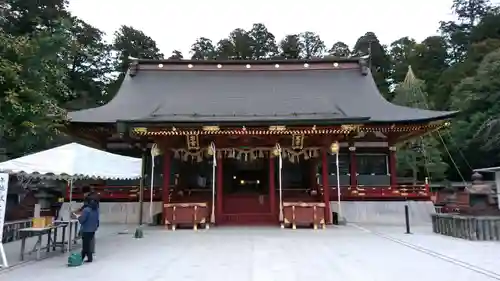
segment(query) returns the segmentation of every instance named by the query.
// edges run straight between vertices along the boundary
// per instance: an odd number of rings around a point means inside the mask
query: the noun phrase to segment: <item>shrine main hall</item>
[[[457,113],[418,109],[396,105],[385,100],[378,90],[366,61],[360,58],[341,59],[241,61],[150,60],[136,59],[132,61],[116,96],[108,103],[102,106],[69,113],[68,133],[91,142],[98,147],[112,152],[143,157],[145,175],[143,179],[146,187],[138,197],[137,186],[131,185],[128,191],[114,189],[109,181],[100,191],[102,200],[149,200],[152,193],[153,201],[162,203],[161,222],[172,228],[187,226],[271,224],[295,227],[302,225],[318,228],[334,222],[338,214],[331,209],[338,201],[373,200],[429,200],[429,187],[398,184],[396,156],[398,145],[449,125],[449,120]],[[155,160],[155,173],[150,173],[152,154]],[[153,193],[147,188],[152,176],[154,181]]]

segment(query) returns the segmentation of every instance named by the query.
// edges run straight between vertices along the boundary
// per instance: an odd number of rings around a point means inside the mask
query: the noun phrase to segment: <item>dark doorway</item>
[[[263,159],[258,159],[251,161],[242,161],[235,159],[229,159],[224,163],[224,167],[227,167],[226,171],[227,180],[225,186],[225,194],[232,195],[267,195],[269,190],[269,175],[268,162]]]
[[[270,212],[269,193],[269,160],[264,158],[245,161],[236,159],[228,159],[224,160],[224,198],[223,211],[227,214],[261,214]]]

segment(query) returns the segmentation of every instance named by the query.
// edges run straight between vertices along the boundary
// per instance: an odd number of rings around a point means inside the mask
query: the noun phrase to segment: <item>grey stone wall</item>
[[[430,226],[431,220],[431,214],[435,214],[435,209],[432,201],[348,201],[342,201],[341,206],[342,216],[347,222],[359,224],[393,225],[404,226],[405,224],[405,219],[404,206],[408,204],[409,208],[410,222],[411,226]],[[338,206],[336,201],[331,201],[330,203],[332,212],[338,212]]]

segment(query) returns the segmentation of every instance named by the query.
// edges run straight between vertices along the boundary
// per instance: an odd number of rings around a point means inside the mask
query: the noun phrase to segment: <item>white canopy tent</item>
[[[69,201],[71,210],[73,183],[75,180],[86,179],[119,179],[123,180],[130,179],[137,179],[141,177],[142,159],[119,155],[92,148],[76,143],[71,143],[43,151],[0,163],[0,172],[13,174],[30,179],[36,178],[49,179],[57,179],[67,181],[70,189]]]
[[[137,179],[141,177],[141,158],[136,158],[114,154],[85,146],[77,143],[71,143],[65,145],[0,163],[0,171],[6,172],[10,174],[22,174],[31,177],[39,178],[72,180],[85,179]]]
[[[68,182],[70,188],[69,211],[72,212],[71,204],[72,198],[73,181],[81,179],[137,179],[141,177],[142,159],[118,155],[92,148],[76,143],[71,143],[65,145],[0,163],[0,172],[17,175],[28,178],[57,179],[64,180]],[[72,236],[70,227],[68,239]],[[69,239],[68,241],[69,249],[71,249],[71,244]]]
[[[32,179],[34,178],[67,180],[70,190],[69,203],[71,208],[73,184],[74,180],[87,179],[137,179],[141,177],[142,159],[119,155],[92,148],[76,143],[71,143],[43,151],[0,163],[0,172],[4,172]]]

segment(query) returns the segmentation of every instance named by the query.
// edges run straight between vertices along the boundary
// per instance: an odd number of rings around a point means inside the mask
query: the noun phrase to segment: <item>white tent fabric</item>
[[[86,179],[90,178],[95,179],[136,179],[141,177],[141,171],[142,159],[118,155],[92,148],[76,143],[71,143],[44,151],[25,156],[0,163],[0,171],[15,174],[28,174],[32,177],[60,179]]]

